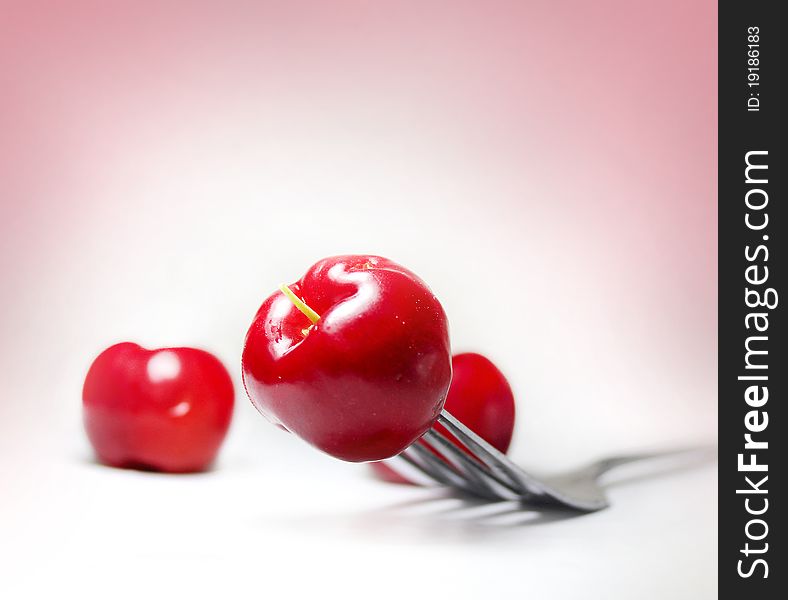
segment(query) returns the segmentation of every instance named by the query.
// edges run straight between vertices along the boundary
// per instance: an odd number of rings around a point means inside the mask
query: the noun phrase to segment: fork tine
[[[499,478],[504,477],[516,485],[521,491],[522,502],[537,504],[555,504],[575,510],[594,511],[606,507],[608,504],[603,492],[594,481],[588,497],[573,496],[552,485],[539,481],[512,462],[507,457],[469,429],[444,409],[439,416],[438,420],[455,438],[469,449],[481,461],[491,469]]]
[[[406,451],[401,454],[406,460],[410,459],[412,464],[434,479],[441,483],[475,495],[489,497],[485,489],[478,486],[455,470],[452,466],[440,459],[430,450],[418,443],[413,443]]]
[[[422,443],[436,450],[456,469],[479,486],[484,488],[492,495],[500,499],[513,500],[521,500],[521,495],[516,487],[497,477],[480,462],[472,458],[463,450],[458,447],[439,432],[435,430],[430,430],[422,437]]]
[[[469,429],[444,409],[437,420],[461,443],[467,448],[500,479],[508,482],[516,489],[520,490],[523,499],[529,500],[529,496],[545,496],[545,487],[508,460],[503,454]]]
[[[594,511],[606,507],[608,503],[603,490],[596,481],[596,471],[591,476],[579,478],[571,476],[555,477],[542,481],[536,479],[513,463],[508,458],[470,430],[444,409],[437,420],[448,431],[447,435],[433,427],[395,458],[406,473],[416,475],[418,479],[451,487],[469,494],[490,500],[516,500],[525,505],[543,506],[550,505],[582,511]],[[630,457],[613,459],[599,463],[608,468],[627,461]]]
[[[414,463],[415,461],[410,457],[403,453],[385,460],[385,464],[404,478],[418,485],[428,487],[445,486],[446,484],[425,473],[421,467]]]
[[[400,459],[406,463],[412,468],[416,470],[435,484],[443,486],[451,486],[459,483],[449,474],[435,468],[427,463],[418,453],[414,452],[413,447],[409,447],[395,458]]]

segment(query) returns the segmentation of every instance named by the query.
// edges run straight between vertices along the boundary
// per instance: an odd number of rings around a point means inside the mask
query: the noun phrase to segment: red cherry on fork
[[[452,356],[452,379],[445,405],[446,410],[500,451],[505,453],[509,447],[513,433],[515,418],[515,404],[513,394],[508,382],[502,372],[486,357],[475,353],[463,353]],[[396,483],[413,483],[387,465],[385,461],[370,464],[377,476],[384,480]],[[441,424],[435,428],[454,441]]]
[[[171,348],[148,350],[134,343],[121,343],[109,347],[98,356],[89,369],[83,388],[83,419],[88,436],[100,461],[111,466],[170,472],[188,472],[204,470],[214,460],[231,422],[234,400],[233,384],[227,370],[215,356],[202,350],[191,348]]]
[[[242,360],[244,383],[250,399],[261,413],[321,450],[343,460],[358,462],[381,460],[397,454],[428,430],[440,413],[450,381],[451,367],[447,318],[437,298],[416,274],[385,258],[368,255],[350,255],[327,258],[313,265],[300,280],[273,293],[260,307],[247,334]]]

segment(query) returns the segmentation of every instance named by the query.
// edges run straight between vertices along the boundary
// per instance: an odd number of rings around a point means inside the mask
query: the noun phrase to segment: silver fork
[[[683,450],[653,454],[635,454],[604,459],[572,472],[553,477],[537,478],[529,474],[443,409],[437,420],[468,452],[460,448],[447,436],[433,427],[398,456],[386,462],[415,482],[449,486],[467,494],[491,500],[516,500],[531,506],[555,507],[587,512],[600,510],[610,505],[605,492],[599,481],[600,477],[615,467],[631,462],[687,452]]]

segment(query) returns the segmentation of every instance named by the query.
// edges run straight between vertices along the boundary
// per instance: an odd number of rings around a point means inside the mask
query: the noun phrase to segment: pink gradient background
[[[428,280],[450,313],[456,349],[487,352],[509,376],[522,404],[513,454],[527,464],[568,465],[585,456],[635,447],[714,438],[716,430],[716,3],[709,1],[357,2],[3,2],[0,23],[0,326],[2,378],[0,468],[18,478],[18,504],[38,506],[42,472],[58,478],[53,456],[88,454],[79,423],[80,385],[91,358],[107,344],[129,338],[150,346],[192,344],[215,350],[236,376],[243,334],[258,304],[280,281],[294,279],[319,256],[346,252],[375,252],[405,263]],[[282,442],[240,397],[237,419],[224,457],[227,463]]]

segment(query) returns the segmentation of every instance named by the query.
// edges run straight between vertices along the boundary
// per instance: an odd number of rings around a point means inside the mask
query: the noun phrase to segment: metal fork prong
[[[439,458],[431,451],[417,442],[413,444],[404,452],[400,456],[410,459],[415,466],[434,479],[445,485],[451,486],[471,494],[487,498],[491,497],[487,490],[478,486],[460,474],[451,466]]]
[[[465,452],[436,430],[430,430],[422,437],[422,442],[430,446],[440,454],[459,471],[478,486],[486,488],[491,494],[501,499],[510,500],[520,500],[522,496],[517,487],[510,484],[496,476],[482,463],[472,458]]]
[[[500,496],[486,480],[478,473],[470,469],[447,458],[426,441],[427,433],[415,444],[420,447],[420,451],[425,452],[425,457],[429,456],[429,460],[437,466],[439,462],[443,467],[449,469],[463,479],[465,483],[464,491],[489,499],[500,499]]]
[[[507,457],[469,429],[444,409],[440,415],[438,420],[455,438],[466,446],[478,458],[497,474],[506,474],[510,479],[519,484],[522,491],[522,500],[527,503],[542,504],[555,504],[576,510],[593,511],[606,507],[608,503],[601,489],[595,482],[585,490],[591,492],[585,497],[574,494],[570,495],[562,489],[536,479],[511,461]]]
[[[526,501],[530,496],[543,497],[547,491],[544,485],[537,481],[508,460],[504,454],[500,452],[464,425],[444,409],[440,414],[438,420],[449,432],[453,436],[466,447],[500,479],[506,481],[520,491]]]
[[[416,464],[414,460],[403,452],[403,453],[386,460],[385,464],[405,479],[418,485],[428,487],[433,487],[437,486],[444,487],[447,485],[445,482],[436,480],[435,478],[425,472],[422,467]]]
[[[433,464],[430,459],[426,459],[421,453],[421,449],[416,450],[416,444],[413,444],[396,457],[401,459],[420,472],[434,482],[442,486],[464,485],[464,483],[459,475],[448,471],[441,466]]]
[[[452,451],[445,448],[442,440],[436,440],[433,435],[433,430],[428,430],[417,443],[424,447],[439,459],[449,464],[451,468],[480,488],[489,489],[481,474],[470,466],[466,462],[455,457]]]

